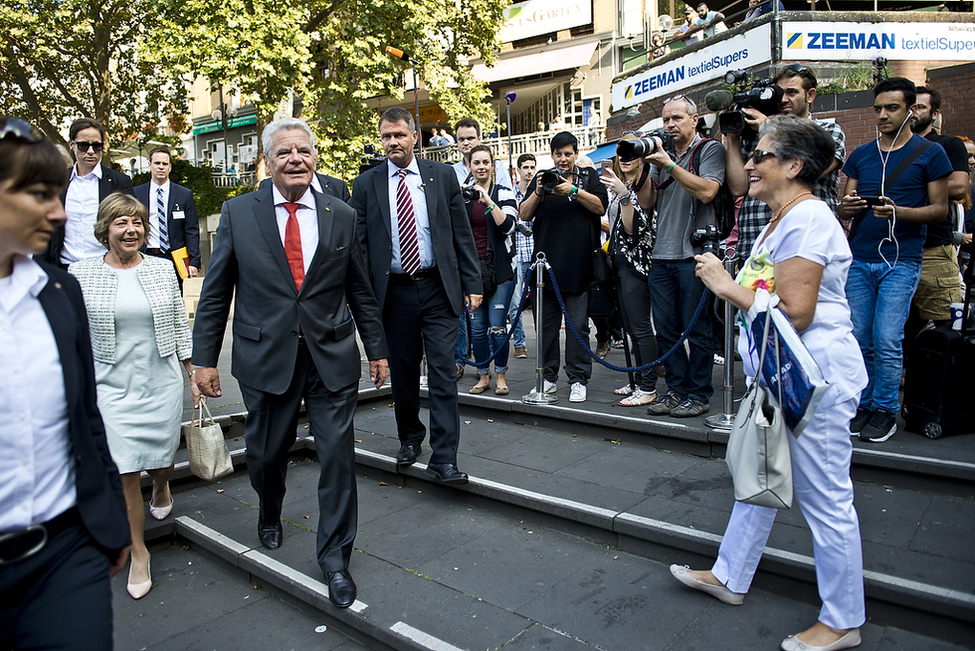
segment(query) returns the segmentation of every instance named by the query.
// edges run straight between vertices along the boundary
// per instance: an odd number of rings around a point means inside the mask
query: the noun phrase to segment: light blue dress
[[[150,304],[136,274],[139,267],[129,269],[112,269],[118,278],[115,311],[116,364],[95,361],[98,403],[105,425],[111,455],[121,474],[167,467],[172,464],[180,440],[183,388],[181,366],[175,352],[164,358],[159,356]]]

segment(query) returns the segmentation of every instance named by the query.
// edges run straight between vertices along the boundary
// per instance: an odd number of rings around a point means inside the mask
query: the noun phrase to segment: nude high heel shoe
[[[129,595],[136,600],[140,599],[147,595],[152,586],[151,571],[149,561],[152,559],[147,559],[147,568],[148,580],[142,583],[136,584],[131,583],[131,577],[133,561],[130,557],[130,565],[126,588]]]

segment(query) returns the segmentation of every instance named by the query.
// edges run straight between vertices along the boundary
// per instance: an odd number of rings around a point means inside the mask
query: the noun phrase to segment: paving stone
[[[561,632],[536,624],[499,648],[499,651],[589,651],[596,648],[572,638]]]
[[[920,521],[910,544],[910,549],[940,557],[968,562],[972,560],[972,543],[975,539],[975,505],[971,501],[939,496],[934,496]]]

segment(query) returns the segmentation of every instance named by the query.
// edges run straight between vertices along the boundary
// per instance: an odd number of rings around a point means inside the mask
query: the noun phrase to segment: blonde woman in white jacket
[[[168,484],[179,442],[183,389],[183,370],[192,375],[190,330],[172,262],[140,254],[148,229],[148,211],[142,203],[130,195],[114,193],[101,202],[94,229],[95,237],[108,248],[106,255],[73,263],[68,270],[81,284],[89,319],[95,366],[99,408],[105,423],[109,449],[121,475],[133,545],[126,589],[135,600],[146,596],[152,585],[148,555],[144,540],[145,512],[140,483],[141,471],[146,470],[154,481],[149,511],[157,519],[164,519],[172,510],[173,501]],[[200,394],[192,382],[194,404],[198,404]]]

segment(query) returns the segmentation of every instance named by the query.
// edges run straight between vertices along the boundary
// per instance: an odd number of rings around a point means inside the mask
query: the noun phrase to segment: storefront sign
[[[685,56],[663,65],[653,67],[643,72],[613,84],[612,91],[612,103],[614,110],[638,104],[654,98],[673,94],[683,89],[695,86],[722,77],[730,70],[745,69],[771,61],[771,22],[747,32]]]
[[[530,0],[510,5],[506,10],[505,19],[500,31],[500,42],[509,42],[592,23],[592,0]]]
[[[792,60],[806,60],[859,61],[879,56],[892,60],[934,60],[975,61],[975,23],[838,23],[816,22],[783,22],[782,27],[783,39],[782,58]]]

